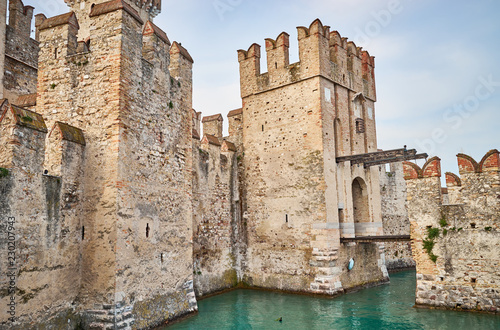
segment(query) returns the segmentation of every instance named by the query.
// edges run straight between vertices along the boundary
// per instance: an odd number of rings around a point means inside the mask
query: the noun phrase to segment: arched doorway
[[[369,212],[368,193],[366,184],[363,179],[358,177],[353,180],[352,187],[353,208],[354,218],[354,223],[365,223],[370,222]],[[361,227],[356,225],[355,225],[355,227]],[[358,232],[358,229],[355,230]]]

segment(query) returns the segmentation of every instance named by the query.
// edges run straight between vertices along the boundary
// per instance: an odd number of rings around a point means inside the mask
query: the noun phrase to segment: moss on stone
[[[229,286],[232,287],[236,287],[238,284],[237,273],[235,269],[229,269],[224,272],[222,277],[223,281],[224,284]]]

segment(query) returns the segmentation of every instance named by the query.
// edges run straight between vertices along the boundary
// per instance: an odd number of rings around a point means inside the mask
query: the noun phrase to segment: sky
[[[275,38],[283,31],[290,33],[290,63],[298,61],[297,26],[309,26],[316,18],[365,49],[375,58],[375,75],[377,90],[376,114],[378,147],[387,150],[406,146],[441,158],[443,172],[450,171],[457,174],[456,153],[470,154],[478,163],[490,149],[500,149],[500,1],[492,0],[285,0],[162,0],[162,11],[153,21],[166,32],[170,40],[181,42],[194,59],[193,74],[193,107],[205,116],[220,113],[225,117],[228,111],[241,107],[237,49],[247,49],[253,42],[262,45],[261,72],[266,72],[265,38]],[[25,5],[34,5],[36,13],[42,12],[49,17],[69,11],[63,0],[24,0]]]

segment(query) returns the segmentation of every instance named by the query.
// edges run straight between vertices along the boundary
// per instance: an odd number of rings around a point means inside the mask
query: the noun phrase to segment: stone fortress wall
[[[135,2],[113,1],[96,3],[89,11],[78,12],[83,2],[71,1],[73,12],[50,18],[37,17],[37,34],[39,44],[36,113],[6,104],[2,113],[2,148],[0,165],[10,173],[2,180],[2,201],[8,201],[1,217],[15,217],[18,250],[15,299],[17,303],[16,316],[20,329],[32,324],[79,322],[89,328],[103,328],[107,326],[146,328],[197,309],[193,286],[192,239],[192,140],[191,136],[192,86],[191,69],[193,61],[186,50],[176,42],[171,43],[165,33],[149,20],[143,20],[144,13],[155,13],[150,2],[141,2],[140,8]],[[4,294],[1,302],[7,304],[11,296]],[[2,272],[2,283],[7,283],[6,272]],[[2,322],[6,323],[7,315],[2,315]],[[89,29],[80,30],[80,23]]]
[[[404,162],[404,168],[408,198],[408,212],[411,224],[412,246],[417,272],[416,305],[454,309],[496,312],[500,311],[500,275],[498,271],[500,263],[498,248],[500,244],[500,156],[499,150],[490,150],[478,164],[472,157],[462,154],[457,155],[460,176],[446,172],[447,196],[443,195],[440,183],[441,170],[439,157],[432,158],[421,168],[412,163]]]
[[[380,166],[380,182],[382,209],[382,220],[385,235],[410,235],[410,221],[408,217],[407,206],[406,182],[405,182],[402,162],[391,163],[388,169],[386,166]],[[415,261],[413,260],[411,246],[411,242],[387,242],[385,245],[385,252],[386,266],[389,271],[393,271],[415,267]]]

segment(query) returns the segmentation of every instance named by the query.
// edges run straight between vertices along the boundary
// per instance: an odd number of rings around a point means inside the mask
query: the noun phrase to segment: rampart
[[[222,116],[220,114],[202,118],[204,134],[201,141],[197,138],[193,138],[193,260],[195,292],[198,297],[236,286],[242,280],[241,265],[244,252],[241,246],[241,240],[244,228],[242,227],[239,188],[238,163],[241,158],[237,153],[237,148],[230,140],[234,136],[222,137]],[[219,136],[209,134],[214,133]]]
[[[421,168],[412,163],[404,162],[404,168],[408,189],[408,211],[411,224],[412,248],[417,270],[416,306],[426,306],[475,311],[484,311],[497,313],[500,309],[499,282],[500,284],[498,246],[500,242],[500,153],[496,150],[490,150],[478,164],[473,158],[463,154],[457,154],[460,177],[451,173],[446,173],[449,204],[444,204],[440,182],[441,171],[439,158],[435,157],[431,159]]]
[[[2,324],[13,324],[6,319],[12,315],[26,325],[35,322],[42,324],[50,318],[52,324],[67,324],[71,318],[70,326],[76,326],[75,309],[71,303],[78,297],[80,285],[84,228],[82,224],[83,204],[83,186],[82,182],[84,166],[85,142],[82,131],[66,124],[56,122],[49,131],[42,116],[37,113],[17,107],[4,100],[0,112],[0,166],[3,170],[0,180],[0,216],[2,220],[2,234],[0,255],[4,261],[10,260],[12,263],[2,265],[0,284],[4,290],[10,289],[2,295],[1,302],[5,305],[13,302],[11,310],[2,312]],[[52,175],[44,174],[44,168],[50,168]]]
[[[10,175],[3,179],[2,200],[8,200],[5,217],[14,216],[19,222],[19,234],[16,238],[21,256],[18,260],[16,326],[24,329],[30,324],[57,324],[59,318],[90,328],[121,327],[147,328],[197,309],[193,286],[192,239],[192,59],[186,49],[177,42],[171,43],[166,34],[149,20],[143,21],[143,10],[150,2],[138,9],[136,2],[121,0],[95,2],[88,10],[83,10],[89,3],[82,0],[69,3],[74,11],[54,17],[37,16],[37,34],[40,44],[36,103],[29,97],[23,97],[23,104],[37,112],[11,106],[19,114],[15,127],[5,115],[0,124],[6,127],[0,138],[9,140],[0,152],[1,165]],[[69,146],[57,147],[57,137]],[[84,137],[85,147],[73,141]],[[2,315],[1,322],[6,325],[8,315]],[[1,302],[6,304],[10,296],[4,295]],[[49,138],[44,137],[49,133],[44,127],[52,128]]]

